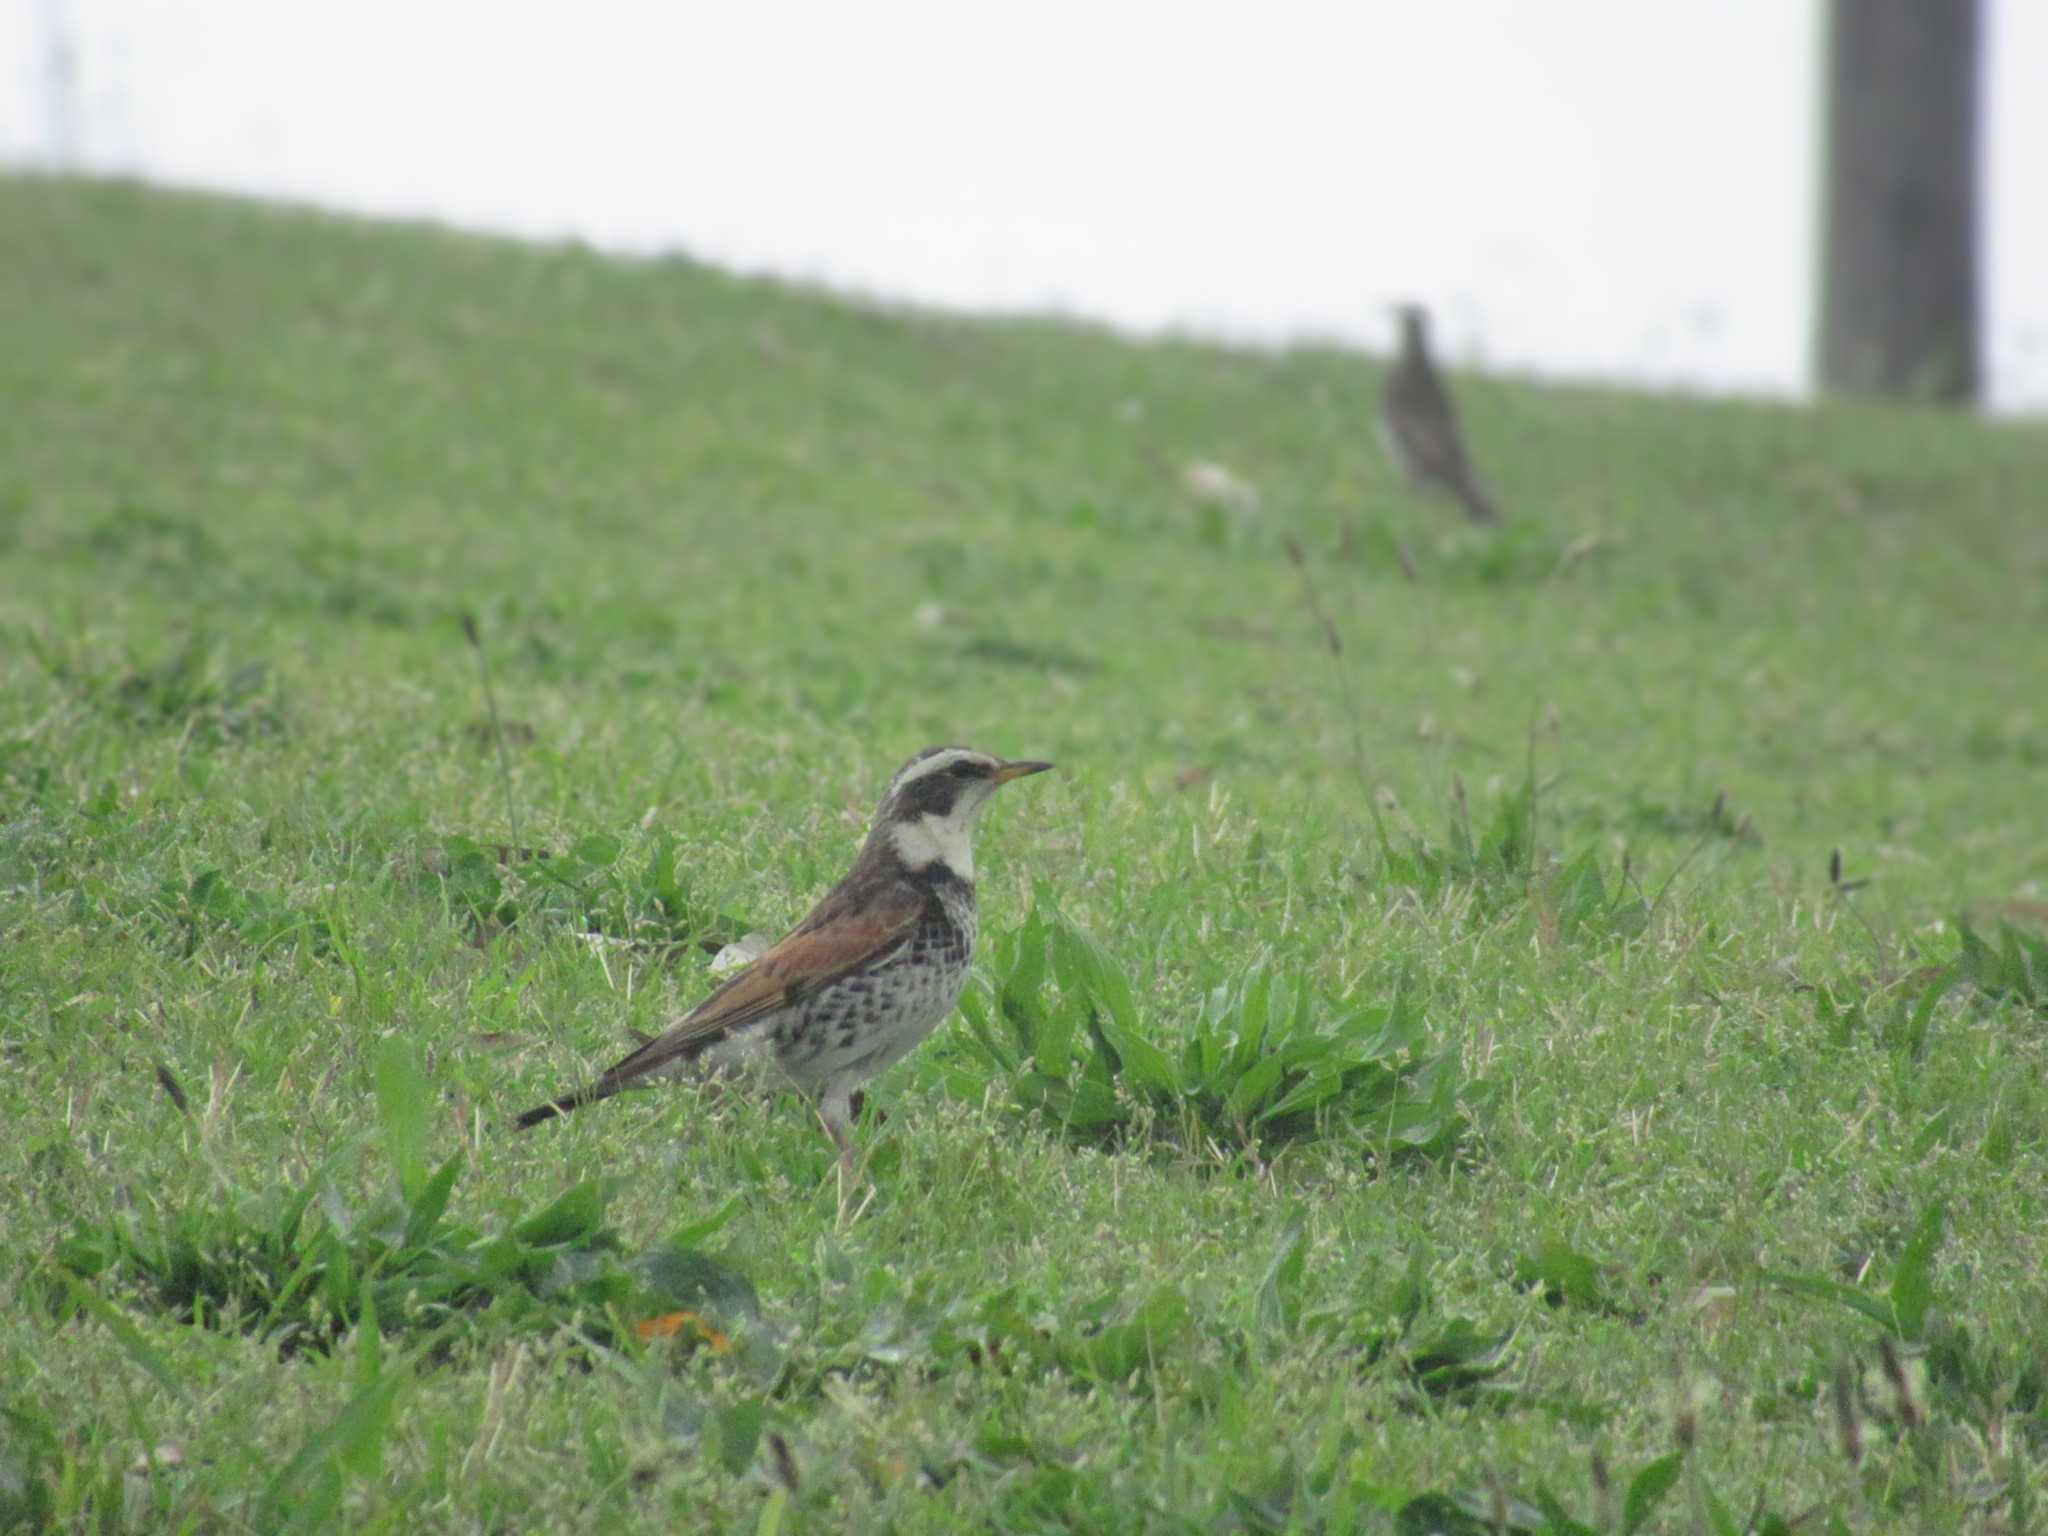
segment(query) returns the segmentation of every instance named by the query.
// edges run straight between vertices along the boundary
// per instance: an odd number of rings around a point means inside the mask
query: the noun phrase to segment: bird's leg
[[[851,1094],[844,1088],[834,1087],[826,1091],[819,1101],[817,1111],[822,1124],[840,1153],[839,1163],[842,1176],[853,1173],[857,1164],[857,1150],[853,1136]]]

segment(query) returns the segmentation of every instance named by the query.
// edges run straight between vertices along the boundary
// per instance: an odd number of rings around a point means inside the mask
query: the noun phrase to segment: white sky
[[[944,1],[521,4],[516,0],[368,0],[318,7],[289,0],[12,0],[0,6],[0,158],[48,163],[69,120],[75,160],[97,169],[642,251],[677,247],[717,262],[955,307],[1066,310],[1138,329],[1169,327],[1262,341],[1307,336],[1384,346],[1387,301],[1416,296],[1436,307],[1450,351],[1489,366],[1721,389],[1796,391],[1804,377],[1813,257],[1819,18],[1814,0],[1270,0],[1256,8],[1171,0],[983,6]],[[1987,291],[1993,395],[2005,407],[2048,406],[2048,92],[2021,86],[2048,77],[2048,3],[1990,0]],[[48,84],[56,18],[78,39],[71,112]]]

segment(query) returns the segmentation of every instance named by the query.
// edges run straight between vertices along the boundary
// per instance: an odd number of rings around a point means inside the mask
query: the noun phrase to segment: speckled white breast
[[[847,977],[809,999],[773,1031],[776,1064],[798,1087],[815,1094],[835,1085],[851,1087],[885,1069],[914,1049],[949,1015],[958,1000],[970,966],[979,921],[971,887],[949,882],[906,944],[884,964],[862,974]]]

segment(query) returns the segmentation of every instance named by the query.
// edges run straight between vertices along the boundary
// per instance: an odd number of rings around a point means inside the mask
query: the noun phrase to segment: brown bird
[[[526,1112],[516,1122],[521,1129],[609,1097],[627,1086],[699,1063],[716,1071],[765,1057],[816,1104],[821,1120],[850,1167],[854,1098],[860,1084],[908,1054],[951,1012],[965,983],[978,928],[971,841],[973,824],[998,785],[1054,766],[1042,761],[1006,761],[963,747],[934,747],[917,754],[894,776],[852,869],[785,938],[724,982],[689,1014],[600,1075],[593,1083]]]
[[[1401,331],[1400,351],[1384,382],[1381,399],[1380,434],[1389,455],[1406,478],[1419,487],[1447,494],[1460,502],[1473,522],[1489,524],[1500,522],[1500,513],[1482,487],[1466,456],[1455,408],[1428,353],[1428,313],[1417,305],[1404,305],[1396,309]]]

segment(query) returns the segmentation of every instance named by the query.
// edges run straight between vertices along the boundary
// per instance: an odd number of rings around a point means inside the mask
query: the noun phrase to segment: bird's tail
[[[1472,522],[1483,524],[1498,524],[1502,520],[1499,510],[1488,494],[1468,475],[1460,478],[1456,488],[1458,498]]]
[[[703,1052],[725,1038],[725,1031],[678,1041],[675,1030],[666,1035],[650,1038],[642,1037],[640,1047],[589,1084],[522,1113],[513,1123],[514,1129],[525,1129],[610,1097],[679,1063],[695,1061]]]
[[[522,1113],[514,1122],[514,1128],[524,1130],[610,1096],[617,1088],[606,1089],[595,1086],[564,1095]]]

